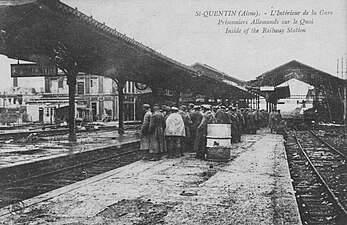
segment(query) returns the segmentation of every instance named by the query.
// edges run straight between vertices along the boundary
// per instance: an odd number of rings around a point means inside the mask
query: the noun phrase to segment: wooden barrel
[[[230,160],[231,138],[232,138],[231,133],[231,125],[229,124],[208,124],[207,127],[207,142],[206,147],[207,155],[206,159],[208,160],[215,161],[228,161]]]

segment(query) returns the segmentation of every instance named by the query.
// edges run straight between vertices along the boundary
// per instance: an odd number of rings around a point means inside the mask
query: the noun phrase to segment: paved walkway
[[[23,214],[0,217],[4,224],[16,223],[46,224],[176,224],[277,224],[301,224],[287,164],[282,137],[274,134],[261,133],[257,135],[244,135],[242,143],[235,145],[232,154],[234,159],[227,163],[220,163],[197,160],[190,154],[178,159],[165,159],[156,162],[140,161],[129,165],[39,196],[25,201],[26,208]],[[1,209],[0,214],[6,211],[8,209]]]

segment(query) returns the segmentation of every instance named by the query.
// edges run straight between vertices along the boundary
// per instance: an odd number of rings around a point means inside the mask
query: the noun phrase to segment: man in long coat
[[[260,128],[260,123],[261,119],[259,110],[254,110],[254,113],[253,111],[255,118],[255,126],[256,130],[259,130]]]
[[[269,124],[270,132],[272,133],[276,130],[277,126],[277,116],[275,112],[275,110],[272,110],[269,115]]]
[[[166,145],[168,153],[168,157],[171,158],[179,157],[180,151],[181,153],[182,143],[182,138],[186,136],[184,122],[181,116],[178,112],[178,108],[174,107],[171,108],[171,113],[166,120],[165,136],[167,141]]]
[[[230,124],[230,119],[227,112],[226,113],[226,108],[225,106],[221,106],[217,111],[215,115],[216,123],[219,124]]]
[[[192,150],[190,150],[191,148],[190,142],[191,138],[191,128],[192,122],[189,113],[187,112],[187,108],[185,105],[181,105],[179,109],[179,113],[182,117],[183,121],[184,121],[185,129],[186,136],[183,139],[182,145],[183,144],[181,151],[182,149],[181,156],[183,156],[183,152],[187,152]]]
[[[244,132],[245,128],[245,120],[243,115],[240,110],[236,110],[236,115],[238,116],[239,122],[239,133],[240,139],[241,141],[241,137]]]
[[[159,106],[154,106],[153,109],[153,113],[150,118],[149,130],[150,136],[150,146],[149,148],[150,160],[158,160],[161,158],[161,154],[163,154],[165,150],[164,132],[165,126],[165,120],[164,116],[160,111],[160,110]]]
[[[244,123],[243,132],[244,134],[248,133],[248,123],[247,119],[248,109],[241,108],[240,111],[244,118]]]
[[[198,106],[194,106],[194,111],[190,113],[190,117],[192,122],[191,131],[191,145],[194,149],[194,144],[196,136],[198,126],[199,126],[201,122],[203,117],[203,113],[200,111],[201,107],[197,105]]]
[[[252,109],[249,109],[247,116],[247,129],[250,134],[256,134],[255,116],[255,114]]]
[[[230,119],[231,129],[232,143],[236,143],[240,142],[241,138],[239,134],[239,121],[238,117],[235,112],[236,109],[232,106],[230,106],[229,105],[228,110],[229,108],[228,113]]]
[[[215,123],[215,119],[214,115],[209,106],[203,106],[204,111],[203,118],[199,126],[198,127],[194,144],[194,150],[196,153],[196,158],[205,159],[206,151],[206,144],[207,128],[207,124],[213,124]]]
[[[150,142],[150,135],[149,130],[150,118],[152,114],[150,110],[150,105],[148,104],[144,104],[142,108],[144,112],[143,123],[142,121],[141,131],[141,135],[140,150],[149,150]]]

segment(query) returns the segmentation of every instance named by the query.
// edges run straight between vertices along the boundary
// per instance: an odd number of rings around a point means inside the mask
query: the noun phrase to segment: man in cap
[[[150,147],[150,133],[149,129],[150,119],[152,114],[150,110],[150,105],[148,104],[143,104],[142,108],[144,112],[143,123],[142,121],[141,132],[141,137],[140,146],[140,150],[148,151]]]
[[[244,131],[245,124],[245,120],[243,115],[240,110],[236,110],[236,115],[238,116],[239,122],[239,128],[238,132],[239,132],[240,141],[241,141],[241,137]]]
[[[166,120],[166,124],[165,133],[167,143],[166,144],[169,158],[173,158],[178,157],[182,147],[182,138],[186,136],[184,122],[181,116],[178,112],[178,108],[174,107],[171,108],[171,113]]]
[[[270,131],[272,134],[275,130],[276,132],[277,126],[277,121],[278,119],[274,109],[270,112],[269,117],[268,123],[269,125]]]
[[[199,105],[195,105],[197,106],[194,106],[194,111],[190,113],[190,117],[192,122],[191,137],[191,145],[194,149],[194,144],[196,136],[198,126],[199,126],[201,122],[203,117],[203,113],[199,110],[201,110],[201,107]]]
[[[260,121],[261,119],[259,110],[255,109],[253,113],[254,113],[255,122],[255,126],[256,130],[259,130],[260,128]]]
[[[207,124],[213,124],[215,123],[215,119],[214,115],[211,110],[211,107],[207,105],[203,105],[203,108],[204,112],[202,120],[199,126],[198,126],[195,140],[194,145],[194,150],[196,153],[196,158],[205,159],[206,151],[206,144],[207,128]]]
[[[256,134],[256,129],[255,118],[255,114],[253,109],[249,109],[247,116],[247,129],[250,134]]]
[[[189,113],[194,112],[194,108],[196,106],[192,103],[189,103],[188,107],[188,111]]]
[[[230,119],[231,125],[231,129],[232,143],[236,143],[240,141],[239,130],[239,121],[238,117],[235,113],[235,109],[234,107],[230,105],[228,108],[228,114]]]
[[[269,127],[268,126],[269,114],[266,110],[262,110],[263,124],[263,128]]]
[[[247,120],[248,108],[241,108],[240,111],[243,116],[244,120],[244,125],[243,132],[244,134],[248,133],[248,122]]]
[[[183,145],[181,149],[182,150],[181,155],[182,156],[183,156],[183,152],[188,152],[191,147],[189,143],[190,143],[191,135],[191,128],[192,122],[189,113],[187,112],[187,108],[185,105],[181,105],[179,108],[179,114],[181,115],[184,122],[185,127],[185,131],[186,135],[183,139]]]
[[[219,124],[230,124],[230,119],[226,111],[226,107],[225,106],[221,106],[217,111],[215,115],[216,123]]]
[[[212,108],[212,112],[215,117],[217,111],[219,108],[219,106],[213,106]]]
[[[171,111],[171,107],[164,105],[163,108],[163,112],[165,120],[166,120],[169,115],[170,115]]]
[[[160,110],[159,106],[154,106],[153,109],[153,113],[150,118],[149,130],[150,134],[150,146],[149,148],[150,160],[158,160],[161,158],[161,154],[163,154],[165,149],[164,133],[165,125],[165,120],[164,116],[160,111]]]

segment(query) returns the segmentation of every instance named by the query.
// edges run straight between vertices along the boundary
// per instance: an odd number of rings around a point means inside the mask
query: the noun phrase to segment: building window
[[[84,94],[84,82],[78,82],[77,87],[77,93],[80,94]]]
[[[58,88],[63,88],[63,85],[64,77],[59,77],[58,80]]]
[[[134,93],[134,82],[129,82],[130,92],[130,93]]]
[[[103,93],[104,92],[103,88],[103,84],[104,80],[102,76],[99,76],[99,93]]]
[[[93,87],[93,80],[90,80],[90,87]]]
[[[13,79],[13,87],[18,87],[18,79],[19,78],[15,77]]]

